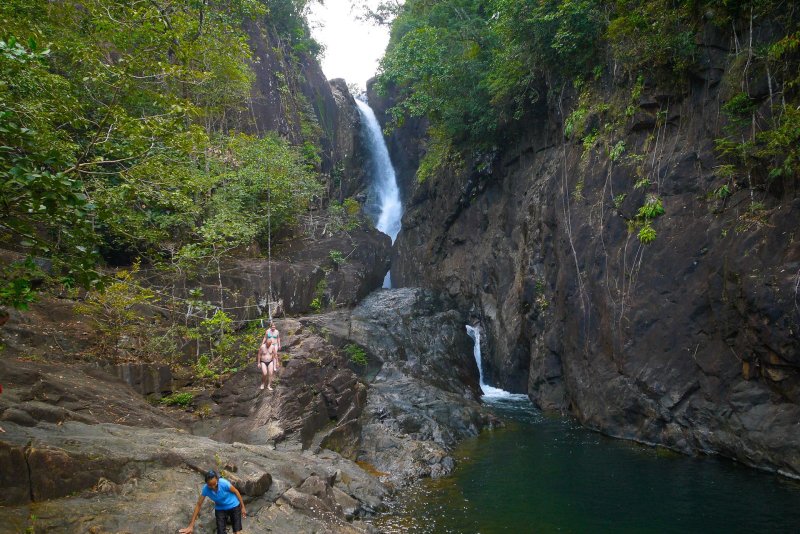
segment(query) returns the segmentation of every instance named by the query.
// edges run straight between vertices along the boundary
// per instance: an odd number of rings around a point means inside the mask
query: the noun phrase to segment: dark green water
[[[453,533],[642,532],[672,533],[800,532],[800,483],[713,457],[693,458],[601,436],[562,418],[545,418],[526,401],[494,401],[494,410],[510,423],[506,428],[488,432],[463,444],[455,454],[459,463],[453,475],[447,479],[429,480],[399,495],[392,512],[374,522],[382,532]]]

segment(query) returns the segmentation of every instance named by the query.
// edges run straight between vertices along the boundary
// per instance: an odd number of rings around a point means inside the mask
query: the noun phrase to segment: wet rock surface
[[[472,342],[465,330],[465,317],[455,309],[453,301],[426,290],[408,289],[383,290],[370,295],[346,317],[333,315],[319,319],[334,337],[367,349],[368,364],[362,371],[368,384],[367,401],[360,418],[361,434],[357,459],[366,462],[395,484],[403,484],[423,476],[441,476],[450,472],[455,465],[448,453],[458,441],[477,434],[481,429],[497,423],[478,404],[478,372],[472,354]]]

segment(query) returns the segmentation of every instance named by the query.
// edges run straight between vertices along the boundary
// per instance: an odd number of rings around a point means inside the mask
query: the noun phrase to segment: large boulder
[[[427,290],[407,288],[395,290],[381,290],[370,295],[349,314],[333,314],[317,319],[307,319],[321,325],[343,343],[365,349],[368,364],[362,370],[368,385],[366,405],[357,425],[353,422],[350,431],[360,428],[358,459],[366,463],[391,482],[401,485],[422,477],[447,475],[456,465],[449,453],[458,441],[476,435],[482,428],[497,423],[479,404],[478,368],[473,357],[473,343],[465,331],[466,318],[453,301]],[[340,443],[339,436],[332,435],[329,439]]]

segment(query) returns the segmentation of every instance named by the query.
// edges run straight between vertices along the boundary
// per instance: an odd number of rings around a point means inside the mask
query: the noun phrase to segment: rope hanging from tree
[[[267,194],[268,212],[268,283],[269,289],[268,304],[267,302],[269,320],[271,324],[273,318],[272,315],[273,290],[272,281],[272,270],[271,247],[271,175],[268,174]]]

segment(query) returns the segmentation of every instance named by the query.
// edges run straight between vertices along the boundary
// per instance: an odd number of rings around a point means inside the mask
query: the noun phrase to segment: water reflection
[[[693,458],[606,437],[584,429],[569,419],[545,417],[528,402],[516,399],[492,400],[492,409],[509,422],[505,428],[487,432],[465,443],[455,452],[459,465],[451,478],[425,481],[398,496],[392,512],[374,521],[382,532],[448,533],[547,532],[796,532],[800,523],[800,483],[715,458]]]

